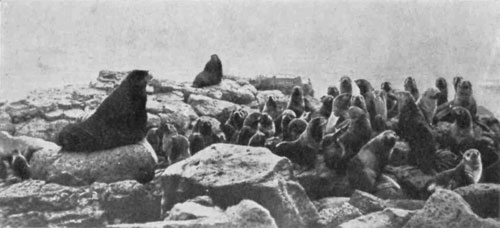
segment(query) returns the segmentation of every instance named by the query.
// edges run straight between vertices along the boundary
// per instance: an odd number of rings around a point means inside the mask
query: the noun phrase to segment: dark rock
[[[402,166],[396,167],[390,166],[386,166],[384,171],[395,177],[398,184],[402,187],[406,194],[412,198],[418,198],[416,199],[422,198],[425,191],[425,184],[433,177],[430,175],[424,174],[421,170],[415,167],[411,166]]]
[[[9,133],[10,134],[14,134],[15,130],[15,127],[9,114],[5,112],[1,111],[0,112],[0,131],[5,131]]]
[[[478,215],[483,218],[500,218],[500,184],[474,184],[453,190],[460,195],[471,207],[472,211]]]

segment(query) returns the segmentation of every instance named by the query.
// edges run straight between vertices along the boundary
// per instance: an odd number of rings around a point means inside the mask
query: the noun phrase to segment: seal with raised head
[[[296,113],[291,110],[287,109],[285,110],[284,110],[281,116],[281,122],[280,122],[282,133],[282,137],[284,141],[290,141],[290,137],[289,126],[290,122],[296,118]]]
[[[476,101],[473,96],[473,91],[471,82],[467,80],[463,80],[465,81],[460,81],[457,86],[457,92],[455,98],[452,103],[453,106],[461,106],[467,109],[470,113],[474,121],[475,120],[477,119],[477,105]]]
[[[325,133],[327,134],[335,132],[340,123],[342,123],[349,118],[348,115],[348,110],[351,104],[351,101],[352,95],[347,93],[344,93],[334,98],[333,102],[331,115],[329,116],[327,124],[325,128]]]
[[[430,194],[440,188],[453,190],[454,189],[472,184],[478,183],[481,179],[483,170],[480,151],[474,149],[469,149],[463,154],[461,162],[454,168],[444,171],[438,174],[426,183],[426,189]]]
[[[264,133],[264,134],[266,138],[273,137],[275,134],[275,127],[274,122],[271,116],[267,113],[262,113],[259,120],[258,129],[260,132]]]
[[[211,122],[207,120],[200,118],[196,121],[196,122],[193,128],[193,132],[189,139],[190,144],[193,144],[195,140],[195,137],[199,137],[193,133],[199,133],[203,140],[203,146],[198,145],[194,145],[193,148],[205,148],[215,143],[217,143],[221,142],[221,138],[215,133]],[[191,152],[193,155],[198,152],[198,150],[194,151],[192,150]],[[197,141],[199,141],[198,138]]]
[[[61,151],[82,152],[90,152],[109,149],[136,143],[145,138],[147,131],[147,119],[146,104],[147,100],[146,89],[146,85],[151,77],[147,71],[141,70],[132,70],[115,90],[106,98],[103,101],[92,115],[88,119],[76,124],[69,124],[62,129],[59,133],[57,143],[62,147]]]
[[[313,168],[316,160],[316,156],[318,153],[320,143],[323,137],[322,125],[325,123],[324,119],[320,118],[315,118],[310,121],[307,126],[306,130],[300,135],[298,139],[291,141],[282,142],[278,144],[273,152],[279,156],[284,156],[290,159],[294,163],[299,164],[299,165],[308,169]]]
[[[437,101],[438,97],[440,94],[439,90],[434,88],[428,88],[417,101],[417,105],[422,112],[427,122],[428,123],[432,125],[433,124],[433,120],[437,107]]]
[[[273,121],[279,118],[280,114],[278,105],[276,102],[274,97],[270,96],[269,95],[268,99],[264,105],[264,106],[262,110],[263,115],[265,113],[270,115]]]
[[[311,114],[312,116],[312,118],[318,117],[322,117],[326,119],[327,119],[330,117],[332,110],[334,97],[330,95],[327,95],[320,98],[321,104],[321,106],[318,111],[315,112]]]
[[[285,139],[282,140],[286,141],[292,141],[297,139],[306,129],[308,125],[308,123],[305,119],[299,118],[295,118],[297,119],[294,119],[289,123],[288,130],[289,137],[285,140]]]
[[[302,90],[299,86],[295,86],[293,89],[291,96],[286,109],[289,109],[295,112],[296,116],[301,116],[305,109],[304,99]]]
[[[359,89],[360,93],[363,97],[365,101],[367,110],[369,114],[370,120],[373,123],[375,119],[375,116],[379,115],[386,120],[387,114],[386,99],[385,94],[379,91],[375,91],[370,82],[364,79],[359,79],[354,81]]]
[[[442,77],[440,77],[436,79],[435,85],[438,90],[439,90],[439,94],[437,98],[437,105],[439,106],[443,104],[448,102],[448,87],[446,79]]]
[[[340,79],[340,94],[346,93],[351,94],[352,94],[352,80],[347,76],[342,76]]]
[[[260,112],[254,112],[249,114],[248,114],[244,121],[243,127],[241,129],[236,140],[238,145],[248,145],[250,138],[257,132],[259,125],[261,114]]]
[[[243,126],[244,121],[248,114],[245,110],[241,109],[237,109],[239,110],[234,110],[224,124],[221,125],[221,129],[224,134],[226,138],[227,142],[235,143],[240,130]]]
[[[349,162],[347,166],[347,177],[352,188],[367,192],[374,192],[377,182],[381,177],[384,166],[387,165],[394,146],[398,138],[395,132],[391,130],[387,130],[376,136],[363,146],[360,150]]]
[[[222,64],[219,58],[216,54],[212,54],[210,59],[206,64],[204,70],[198,74],[195,78],[193,82],[193,87],[198,88],[205,87],[218,84],[221,82],[223,74],[222,68]]]
[[[404,80],[404,90],[410,93],[413,97],[416,102],[419,99],[420,95],[419,91],[417,87],[417,84],[414,78],[410,76]]]
[[[383,82],[381,85],[381,90],[385,93],[386,99],[387,119],[393,118],[394,117],[398,115],[397,104],[397,100],[394,94],[394,89],[392,88],[392,84],[389,82]]]

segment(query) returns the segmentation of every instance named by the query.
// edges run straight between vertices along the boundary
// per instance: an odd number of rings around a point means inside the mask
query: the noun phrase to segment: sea
[[[320,1],[293,0],[289,1],[240,1],[218,0],[196,1],[93,0],[63,1],[2,0],[0,16],[0,100],[12,101],[23,98],[32,90],[86,83],[96,78],[100,70],[118,70],[147,69],[154,77],[190,82],[203,68],[211,54],[218,54],[222,62],[224,74],[247,77],[278,74],[295,75],[311,78],[317,97],[325,94],[328,86],[337,85],[340,77],[346,75],[354,79],[365,78],[378,88],[381,82],[390,81],[395,88],[402,88],[405,76],[414,76],[421,91],[433,86],[436,77],[445,77],[451,85],[452,77],[459,75],[472,82],[477,102],[500,115],[500,3],[496,1]]]

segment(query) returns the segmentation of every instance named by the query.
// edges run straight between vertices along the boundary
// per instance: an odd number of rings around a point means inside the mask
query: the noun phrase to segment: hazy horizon
[[[411,75],[415,77],[421,90],[433,85],[436,77],[441,76],[450,79],[458,73],[473,82],[478,100],[498,113],[499,109],[491,98],[500,96],[500,62],[500,4],[494,1],[469,2],[445,1],[375,1],[361,2],[291,1],[124,1],[3,1],[1,3],[0,62],[0,99],[19,99],[32,89],[88,82],[97,77],[99,71],[105,69],[114,70],[147,69],[156,77],[189,82],[201,70],[211,54],[217,53],[222,61],[225,74],[250,77],[262,74],[293,74],[311,78],[318,96],[324,94],[328,85],[336,85],[340,76],[348,75],[354,78],[367,78],[377,87],[383,80],[388,80],[401,89],[404,77]]]

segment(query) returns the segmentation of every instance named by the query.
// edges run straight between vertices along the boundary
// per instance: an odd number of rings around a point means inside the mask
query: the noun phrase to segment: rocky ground
[[[60,154],[54,140],[58,131],[67,124],[88,116],[124,77],[126,72],[101,71],[97,79],[89,85],[73,85],[41,91],[34,91],[25,99],[13,102],[0,102],[0,130],[9,132],[17,143],[37,151],[30,158],[34,179],[21,181],[11,175],[0,183],[0,223],[2,227],[74,226],[79,227],[342,227],[500,227],[500,185],[489,183],[476,184],[454,190],[440,190],[424,200],[417,192],[430,177],[413,167],[395,164],[386,167],[385,174],[394,178],[404,189],[399,189],[390,184],[380,185],[374,195],[350,189],[346,179],[325,167],[319,156],[316,168],[308,171],[297,170],[288,159],[274,155],[266,148],[219,144],[210,146],[191,157],[163,169],[154,168],[158,159],[148,143],[141,143],[86,155]],[[262,107],[268,96],[274,96],[281,107],[285,106],[292,88],[296,85],[302,86],[306,96],[318,106],[310,81],[299,77],[261,76],[251,79],[225,76],[220,85],[199,89],[192,88],[189,83],[181,83],[165,80],[153,80],[148,87],[148,125],[154,127],[166,122],[175,125],[181,134],[189,135],[194,121],[203,116],[211,117],[218,124],[226,120],[232,111],[240,108],[255,109]],[[399,142],[394,154],[404,156],[409,146]],[[143,184],[144,176],[151,172],[155,174],[152,181]]]

